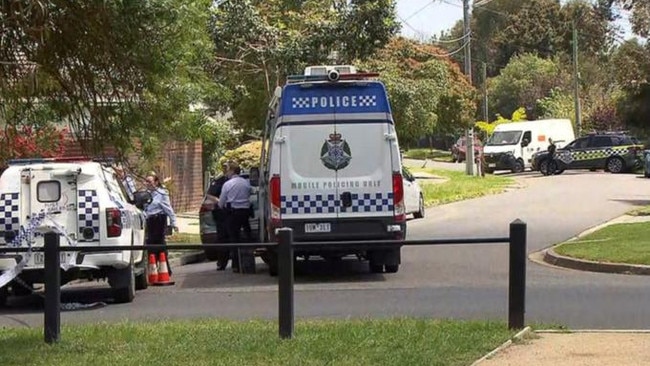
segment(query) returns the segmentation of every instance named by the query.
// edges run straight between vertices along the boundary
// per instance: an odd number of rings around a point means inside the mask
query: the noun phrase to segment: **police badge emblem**
[[[351,160],[351,152],[348,144],[339,133],[334,133],[329,135],[329,140],[326,140],[321,149],[321,154],[320,154],[322,163],[329,169],[334,170],[339,170],[348,166]]]

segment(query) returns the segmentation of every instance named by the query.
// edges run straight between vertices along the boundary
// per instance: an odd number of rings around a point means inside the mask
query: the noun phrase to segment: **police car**
[[[603,133],[593,133],[576,139],[564,147],[556,150],[555,159],[557,166],[556,174],[565,170],[584,169],[594,170],[603,169],[612,173],[620,173],[636,169],[642,164],[644,146],[634,137],[624,132],[605,132]],[[532,169],[540,171],[545,175],[549,174],[549,160],[547,151],[541,151],[533,155],[532,162]]]
[[[43,245],[43,235],[38,226],[49,226],[60,234],[61,247],[116,245],[120,246],[143,245],[145,241],[145,217],[142,211],[127,200],[125,191],[110,164],[79,158],[30,159],[12,161],[0,177],[0,246],[18,245],[39,247]],[[106,278],[112,289],[113,299],[120,303],[131,302],[135,296],[135,290],[147,288],[146,261],[143,251],[126,251],[92,253],[76,252],[61,252],[61,264],[67,269],[61,273],[61,284],[80,279],[93,279]],[[30,289],[24,287],[43,282],[44,270],[44,257],[42,252],[33,252],[18,278],[0,290],[0,305],[4,304],[9,294],[17,295],[30,294]],[[23,261],[24,253],[0,255],[0,272],[7,272]],[[46,214],[45,218],[39,217],[39,213]],[[26,240],[19,240],[25,234]]]

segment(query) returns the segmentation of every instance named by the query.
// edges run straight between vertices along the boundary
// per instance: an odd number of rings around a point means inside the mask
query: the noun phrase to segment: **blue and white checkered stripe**
[[[100,217],[99,198],[96,190],[78,190],[78,212],[79,242],[95,242],[100,240]],[[93,238],[88,240],[83,238],[83,232],[85,228],[90,228],[93,230],[94,234]]]
[[[345,213],[391,212],[394,210],[393,193],[389,193],[376,193],[352,194],[352,203],[351,207],[342,207],[340,199],[336,199],[334,194],[299,195],[281,196],[281,214],[331,214],[339,212]]]
[[[354,96],[338,96],[334,99],[323,96],[321,97],[292,97],[291,102],[292,108],[297,109],[307,109],[324,108],[328,106],[333,107],[377,107],[377,95],[356,95]]]
[[[0,231],[4,232],[9,231],[13,231],[18,232],[20,229],[20,222],[19,199],[19,193],[4,193],[0,195]],[[0,235],[0,243],[5,245],[4,235]]]

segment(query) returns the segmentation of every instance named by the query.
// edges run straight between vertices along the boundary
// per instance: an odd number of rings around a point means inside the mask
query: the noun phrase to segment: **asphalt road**
[[[398,274],[368,274],[366,265],[353,261],[346,261],[333,268],[318,262],[299,265],[296,270],[296,318],[330,318],[416,316],[440,318],[505,320],[507,316],[508,247],[500,244],[475,245],[404,247],[402,254],[402,265]],[[631,175],[614,175],[606,173],[567,172],[560,176],[542,177],[536,174],[524,174],[517,179],[525,187],[500,194],[427,209],[425,219],[409,221],[408,234],[410,239],[508,236],[508,224],[518,218],[528,223],[528,249],[530,254],[567,239],[586,229],[618,216],[637,205],[650,204],[650,180]],[[267,318],[275,319],[277,315],[277,280],[269,276],[263,263],[258,266],[259,274],[237,275],[230,272],[216,272],[214,261],[176,268],[174,272],[175,286],[152,288],[139,292],[133,304],[111,305],[92,310],[63,312],[62,319],[64,324],[131,319],[149,319],[215,317],[235,319]],[[574,329],[598,328],[609,329],[650,328],[650,281],[647,277],[582,272],[552,267],[528,260],[527,266],[526,322],[560,323]],[[36,298],[15,303],[0,316],[0,326],[42,326],[42,306]],[[102,299],[102,290],[78,288],[65,291],[64,301],[93,301]]]

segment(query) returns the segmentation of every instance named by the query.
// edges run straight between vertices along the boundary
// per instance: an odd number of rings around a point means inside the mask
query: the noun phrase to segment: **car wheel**
[[[540,162],[539,167],[539,171],[540,171],[542,175],[546,176],[550,175],[549,172],[548,167],[549,169],[549,164],[548,160],[544,160]]]
[[[413,214],[414,216],[414,218],[419,219],[423,218],[425,214],[424,201],[423,197],[424,196],[420,195],[419,202],[419,210]]]
[[[520,173],[524,171],[524,166],[523,161],[519,160],[516,160],[512,169],[511,168],[512,173]]]
[[[142,268],[139,275],[135,276],[135,290],[143,290],[147,289],[149,284],[148,279],[149,270],[148,265],[148,257],[146,251],[143,255],[143,259],[138,266]]]
[[[612,173],[617,174],[623,172],[625,168],[625,164],[622,158],[618,157],[611,157],[611,158],[607,160],[606,166],[608,171]]]
[[[113,296],[116,303],[131,303],[135,297],[135,278],[133,264],[132,264],[127,267],[122,269],[114,269],[112,274],[109,277],[109,284],[113,290]]]

